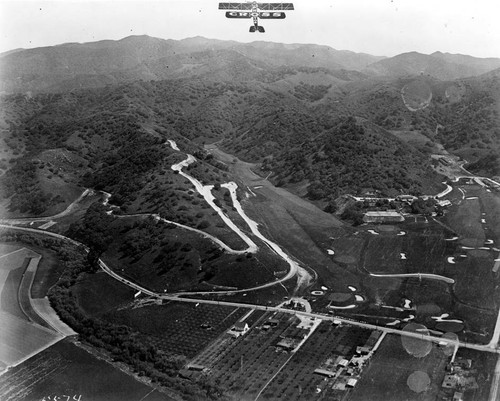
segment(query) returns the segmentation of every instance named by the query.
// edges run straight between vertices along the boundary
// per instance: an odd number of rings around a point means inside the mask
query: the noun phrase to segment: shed
[[[346,359],[341,359],[338,363],[339,366],[343,367],[347,367],[349,363],[350,362]]]
[[[350,387],[355,387],[358,381],[358,379],[357,379],[352,378],[347,381],[347,386]]]

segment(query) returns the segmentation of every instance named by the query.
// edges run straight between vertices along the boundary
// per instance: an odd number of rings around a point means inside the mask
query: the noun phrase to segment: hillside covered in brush
[[[500,142],[499,119],[500,91],[498,69],[482,73],[496,66],[498,59],[480,59],[457,55],[435,54],[425,57],[415,54],[385,59],[313,45],[288,45],[260,42],[246,44],[197,38],[175,41],[144,37],[130,37],[122,40],[80,44],[70,44],[8,53],[0,56],[3,90],[17,93],[1,95],[0,117],[2,210],[11,214],[49,214],[60,210],[85,186],[111,192],[117,204],[130,211],[156,210],[161,205],[169,205],[173,180],[165,175],[170,165],[182,156],[163,144],[169,139],[176,140],[182,150],[199,155],[198,177],[206,182],[222,181],[227,172],[203,151],[203,144],[217,142],[222,149],[246,161],[261,164],[260,171],[276,183],[313,199],[331,199],[347,193],[376,190],[386,193],[424,193],[435,189],[435,182],[442,181],[429,168],[429,154],[441,146],[473,163],[485,160],[479,166],[485,173],[496,165]],[[414,74],[428,58],[440,68],[453,72],[458,64],[467,66],[466,71],[483,75],[444,81],[430,74]],[[372,66],[380,64],[406,66],[388,74],[374,73]],[[165,213],[174,214],[171,208],[165,207]]]
[[[374,190],[384,194],[393,195],[399,193],[408,193],[421,194],[434,188],[436,177],[431,168],[425,168],[426,157],[389,133],[365,121],[357,122],[355,118],[350,117],[338,121],[332,128],[295,146],[289,146],[276,157],[268,157],[262,165],[263,169],[275,172],[274,180],[280,185],[299,183],[305,180],[309,183],[307,187],[307,196],[312,199],[334,198],[347,193],[355,194]]]
[[[347,109],[326,115],[321,112],[328,106],[309,97],[327,97],[328,87],[307,84],[286,88],[280,87],[282,80],[277,84],[262,83],[257,84],[218,82],[206,82],[202,80],[169,80],[159,82],[138,82],[121,86],[59,94],[30,97],[15,95],[3,98],[3,106],[12,114],[25,103],[32,108],[30,114],[9,120],[4,143],[13,151],[6,165],[7,170],[0,181],[11,211],[39,213],[49,209],[53,196],[62,195],[68,184],[101,189],[113,193],[116,201],[132,210],[139,211],[136,204],[148,186],[166,188],[164,172],[177,159],[168,146],[163,145],[167,139],[175,139],[184,151],[203,153],[201,143],[222,140],[221,146],[248,161],[265,163],[264,168],[274,172],[278,181],[295,183],[301,181],[306,185],[330,175],[332,168],[338,172],[329,179],[325,198],[381,183],[386,189],[423,191],[423,177],[429,173],[423,166],[423,155],[407,145],[402,157],[392,157],[403,143],[386,132],[369,124],[354,136],[339,127],[339,119],[346,119],[350,114]],[[209,165],[207,171],[201,169],[201,179],[208,183],[221,178],[218,167]],[[16,199],[39,199],[35,205],[24,204]],[[358,157],[346,157],[346,149]],[[168,195],[165,190],[157,201]],[[365,173],[354,179],[361,170]]]

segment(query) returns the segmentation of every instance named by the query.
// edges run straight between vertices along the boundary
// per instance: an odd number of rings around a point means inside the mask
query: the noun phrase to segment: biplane
[[[285,11],[295,10],[292,3],[260,3],[253,1],[254,2],[234,3],[219,3],[219,10],[227,10],[225,16],[228,18],[233,18],[248,19],[253,18],[253,25],[250,27],[249,32],[259,32],[264,33],[265,31],[264,27],[258,24],[258,19],[284,19],[286,16]]]

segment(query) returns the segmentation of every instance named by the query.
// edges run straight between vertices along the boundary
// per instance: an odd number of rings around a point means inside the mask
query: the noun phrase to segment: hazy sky
[[[179,39],[200,35],[208,38],[229,39],[245,42],[260,40],[289,43],[314,43],[328,45],[336,49],[391,56],[404,52],[415,51],[428,54],[437,51],[467,54],[479,57],[500,57],[500,0],[294,0],[295,11],[287,12],[286,20],[262,21],[266,29],[266,34],[249,33],[250,20],[225,19],[224,11],[218,10],[219,1],[209,0],[120,1],[98,0],[75,1],[67,0],[50,1],[10,0],[0,0],[0,52],[18,48],[28,48],[52,45],[69,42],[85,42],[106,39],[120,39],[127,36],[144,34],[165,39]]]

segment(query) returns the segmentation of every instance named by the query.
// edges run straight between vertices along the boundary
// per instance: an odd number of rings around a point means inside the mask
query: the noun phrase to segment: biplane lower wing
[[[260,12],[259,14],[259,18],[264,19],[284,19],[286,16],[287,15],[283,12]]]
[[[226,12],[225,16],[228,18],[234,18],[247,19],[252,18],[251,12],[247,12],[229,11],[231,12]]]
[[[229,11],[224,15],[228,18],[232,18],[247,19],[254,17],[253,16],[251,12],[239,11]],[[262,19],[284,19],[286,16],[284,12],[259,12],[258,17]]]

